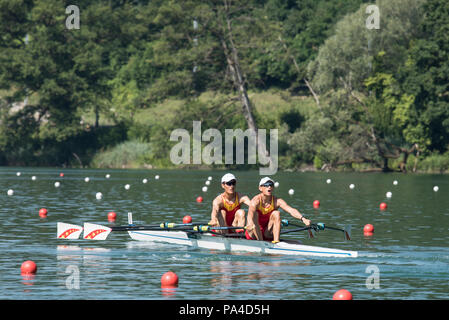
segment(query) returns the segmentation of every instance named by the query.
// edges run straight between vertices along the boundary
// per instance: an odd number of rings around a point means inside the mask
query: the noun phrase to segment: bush
[[[144,160],[147,155],[151,152],[149,143],[145,143],[134,141],[128,141],[120,144],[104,152],[97,153],[97,154],[93,159],[91,163],[91,167],[102,168],[109,168],[138,167],[142,165]]]

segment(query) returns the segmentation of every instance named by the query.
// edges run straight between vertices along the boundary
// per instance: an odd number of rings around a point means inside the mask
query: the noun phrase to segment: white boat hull
[[[267,254],[297,255],[331,257],[358,257],[357,251],[351,251],[305,245],[283,241],[275,244],[265,241],[259,241],[228,237],[213,236],[209,234],[202,234],[188,233],[181,231],[151,231],[144,230],[140,231],[127,231],[132,239],[140,241],[147,241],[168,243],[187,246],[195,248],[199,248],[230,251],[251,252]]]

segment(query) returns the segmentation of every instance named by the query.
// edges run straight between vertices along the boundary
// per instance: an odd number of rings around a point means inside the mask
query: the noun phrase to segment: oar
[[[287,233],[301,231],[308,230],[312,230],[316,231],[328,229],[333,230],[340,231],[344,233],[345,240],[350,240],[351,238],[351,227],[350,225],[346,225],[344,229],[342,229],[330,226],[327,226],[323,223],[322,222],[314,224],[311,224],[311,226],[303,227],[297,224],[292,223],[285,219],[284,218],[281,222],[283,226],[287,226],[290,225],[300,227],[299,229],[295,229],[283,231],[280,233]]]

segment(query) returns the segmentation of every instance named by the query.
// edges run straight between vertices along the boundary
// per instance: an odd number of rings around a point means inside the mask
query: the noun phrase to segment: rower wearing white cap
[[[251,201],[248,212],[248,218],[245,235],[248,240],[270,240],[275,243],[280,241],[281,219],[279,208],[280,208],[287,212],[292,216],[302,221],[306,226],[310,225],[311,221],[303,216],[298,210],[291,207],[282,199],[276,197],[272,194],[274,186],[274,181],[268,177],[263,177],[259,183],[259,190],[261,193],[255,196]]]
[[[241,208],[241,204],[244,203],[249,206],[250,204],[250,200],[248,196],[242,195],[235,191],[237,182],[235,175],[228,173],[221,178],[221,185],[224,190],[224,192],[215,198],[212,204],[213,206],[211,214],[211,220],[208,225],[226,227],[245,227],[245,211]],[[242,229],[237,229],[236,232],[244,231]]]

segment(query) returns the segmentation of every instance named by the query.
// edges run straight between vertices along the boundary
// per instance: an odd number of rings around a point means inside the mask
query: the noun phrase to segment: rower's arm
[[[242,196],[240,199],[240,203],[244,203],[245,204],[249,207],[251,205],[251,201],[249,197],[247,196]]]
[[[256,200],[252,200],[254,201],[250,201],[250,205],[248,211],[247,224],[246,229],[256,236],[257,241],[258,240],[263,240],[259,224],[258,217],[256,210],[258,203]]]
[[[211,219],[208,225],[217,226],[219,225],[219,218],[218,214],[220,210],[220,204],[218,199],[214,199],[213,203],[212,204]]]
[[[295,218],[302,221],[306,226],[309,226],[311,222],[310,220],[306,218],[296,209],[290,206],[282,199],[279,199],[278,197],[277,202],[278,206]]]

